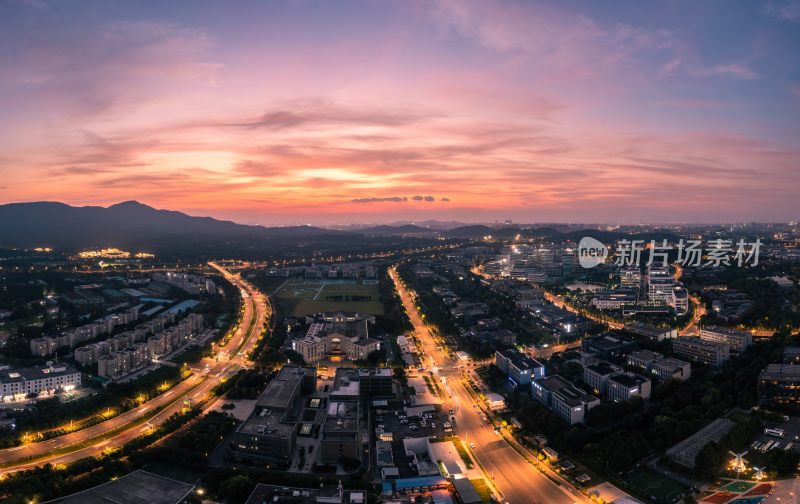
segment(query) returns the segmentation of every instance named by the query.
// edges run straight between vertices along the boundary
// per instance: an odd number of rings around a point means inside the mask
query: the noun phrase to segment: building
[[[486,401],[488,406],[491,411],[500,411],[506,409],[506,404],[504,398],[499,394],[492,392],[486,394]]]
[[[81,373],[69,366],[57,363],[49,363],[45,366],[40,366],[11,370],[0,371],[0,400],[5,401],[15,401],[23,399],[30,394],[38,394],[42,393],[51,394],[59,390],[70,391],[80,386],[81,382]]]
[[[90,504],[105,503],[130,504],[138,503],[159,504],[178,504],[184,502],[194,488],[194,485],[160,476],[143,470],[136,471],[83,491],[74,494],[48,501],[42,504]]]
[[[695,337],[682,337],[673,340],[673,349],[676,354],[686,357],[693,361],[701,362],[711,366],[720,366],[729,359],[730,353],[730,346],[726,343],[719,343],[708,341]]]
[[[581,352],[595,354],[598,358],[606,360],[613,360],[638,349],[638,342],[623,337],[615,334],[608,333],[589,337],[583,339],[581,345]]]
[[[345,459],[361,460],[362,452],[361,431],[359,426],[360,416],[360,400],[331,400],[328,405],[326,418],[323,426],[320,442],[320,457],[323,462],[340,462]]]
[[[619,289],[621,290],[603,291],[595,293],[591,302],[594,307],[600,310],[621,310],[626,307],[636,305],[638,299],[638,295],[635,291]]]
[[[661,380],[665,380],[676,379],[682,381],[688,380],[691,376],[691,367],[689,363],[678,359],[670,358],[664,358],[654,363],[650,371],[655,376]]]
[[[607,390],[607,384],[609,377],[621,372],[621,369],[605,361],[601,361],[583,368],[583,379],[586,384],[590,386],[596,395],[605,395]]]
[[[641,289],[642,277],[641,271],[638,266],[627,266],[620,270],[620,286],[623,288],[631,289],[638,292]]]
[[[306,335],[301,339],[293,341],[292,345],[294,350],[301,354],[307,363],[313,363],[328,359],[342,359],[355,360],[364,359],[371,353],[380,349],[381,341],[368,337],[368,323],[375,323],[375,317],[361,314],[339,311],[331,313],[324,313],[306,319],[310,324]]]
[[[586,413],[592,408],[600,404],[599,399],[582,391],[560,376],[556,375],[533,381],[531,391],[532,397],[547,407],[570,425],[584,422]]]
[[[647,274],[647,288],[648,298],[650,301],[659,302],[663,304],[670,304],[672,300],[675,281],[670,272],[670,268],[666,265],[658,266],[654,264],[648,267]]]
[[[298,418],[303,408],[300,398],[302,392],[312,393],[316,388],[316,369],[311,367],[302,367],[286,365],[282,368],[276,377],[271,380],[257,401],[253,414],[239,426],[233,436],[230,448],[239,456],[258,459],[279,464],[285,464],[289,462],[298,432]]]
[[[55,338],[46,336],[44,337],[35,338],[30,341],[31,353],[35,356],[48,356],[54,354],[58,347],[58,343]]]
[[[651,392],[651,379],[632,373],[626,373],[624,374],[616,374],[608,378],[606,396],[609,400],[617,402],[630,400],[637,396],[643,399],[649,399]]]
[[[632,353],[627,356],[627,365],[640,368],[649,372],[651,371],[654,364],[663,359],[663,355],[659,353],[648,350],[639,350]]]
[[[689,311],[689,298],[687,290],[681,286],[675,286],[672,290],[672,295],[668,304],[673,307],[678,315],[683,315]]]
[[[741,353],[752,344],[753,338],[751,333],[734,329],[716,326],[708,326],[700,329],[700,339],[716,343],[721,343],[729,345],[731,351]]]
[[[663,328],[659,328],[652,325],[641,322],[634,322],[625,325],[625,330],[638,336],[641,336],[655,342],[660,342],[666,339],[678,338],[678,330],[676,329],[668,327]]]
[[[794,364],[769,364],[760,374],[758,380],[758,393],[759,403],[766,406],[777,405],[795,405],[800,404],[800,365]]]
[[[514,386],[530,384],[532,380],[543,378],[545,375],[545,369],[543,365],[537,361],[523,354],[515,349],[509,349],[507,350],[497,350],[495,356],[495,364],[508,378]]]
[[[800,346],[787,346],[784,348],[783,361],[784,364],[800,364]]]
[[[267,503],[282,504],[364,504],[368,501],[365,490],[345,490],[340,482],[337,486],[330,485],[311,488],[300,488],[277,485],[257,484],[245,504],[263,504]]]
[[[360,368],[338,367],[335,372],[333,385],[330,394],[331,399],[349,399],[356,400],[362,397],[372,398],[377,397],[390,397],[394,395],[392,368]]]
[[[360,393],[367,397],[390,397],[394,395],[393,376],[393,372],[391,368],[359,368],[359,377]]]
[[[717,442],[725,436],[735,426],[734,422],[726,418],[718,418],[691,436],[672,447],[666,450],[667,457],[673,461],[681,465],[690,469],[694,468],[696,456],[700,453],[704,446],[710,442]]]

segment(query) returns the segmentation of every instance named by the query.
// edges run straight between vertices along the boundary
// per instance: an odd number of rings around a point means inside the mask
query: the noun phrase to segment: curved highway
[[[86,457],[99,455],[106,449],[120,447],[129,441],[145,433],[153,426],[159,425],[175,413],[182,409],[185,401],[195,403],[208,397],[214,387],[241,369],[249,366],[247,355],[257,341],[264,323],[269,315],[269,309],[264,296],[247,281],[214,263],[208,263],[241,291],[244,310],[240,326],[227,344],[218,353],[215,359],[206,358],[193,368],[193,375],[166,392],[135,408],[110,419],[90,427],[41,442],[0,450],[0,475],[47,464],[66,464]]]

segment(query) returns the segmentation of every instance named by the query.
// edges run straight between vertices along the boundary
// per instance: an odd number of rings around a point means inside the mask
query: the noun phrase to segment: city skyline
[[[0,166],[0,202],[59,201],[78,206],[137,200],[152,206],[245,223],[270,225],[396,222],[420,220],[627,223],[797,221],[800,149],[800,66],[795,55],[800,43],[800,7],[796,1],[651,5],[646,11],[634,4],[450,2],[236,3],[234,7],[202,2],[115,4],[94,1],[71,6],[43,1],[19,1],[0,6],[3,115]]]

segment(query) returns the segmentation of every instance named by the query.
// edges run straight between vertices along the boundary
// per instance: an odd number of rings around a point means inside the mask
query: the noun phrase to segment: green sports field
[[[659,504],[673,503],[679,496],[689,489],[687,486],[677,481],[660,474],[648,468],[639,468],[627,475],[624,479],[628,484],[634,493],[650,499]]]
[[[383,305],[380,300],[378,285],[338,280],[331,281],[321,280],[289,279],[276,289],[273,295],[276,300],[284,311],[294,317],[301,317],[317,313],[340,310],[363,313],[371,315],[384,315]]]

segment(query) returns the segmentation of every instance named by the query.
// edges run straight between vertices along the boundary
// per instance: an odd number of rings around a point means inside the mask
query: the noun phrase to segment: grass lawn
[[[488,504],[492,502],[492,493],[484,479],[471,479],[470,482],[472,483],[481,499],[484,504]]]

